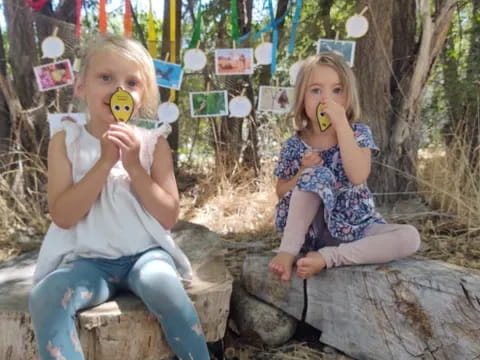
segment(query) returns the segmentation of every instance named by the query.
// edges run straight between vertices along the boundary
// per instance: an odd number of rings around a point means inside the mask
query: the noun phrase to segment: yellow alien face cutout
[[[331,122],[323,111],[323,104],[320,103],[317,107],[316,114],[318,123],[321,131],[323,132],[327,130],[331,125]]]
[[[120,88],[118,88],[112,95],[110,99],[110,108],[113,115],[117,121],[121,121],[126,123],[131,117],[133,113],[134,107],[134,103],[133,98],[130,93]]]

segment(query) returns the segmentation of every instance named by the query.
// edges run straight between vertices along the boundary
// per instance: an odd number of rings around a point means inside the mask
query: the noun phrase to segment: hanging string
[[[81,14],[82,0],[76,0],[76,21],[75,34],[77,39],[80,39],[81,35]]]
[[[190,49],[192,48],[196,48],[198,42],[200,38],[201,30],[202,19],[201,18],[201,11],[202,7],[201,5],[201,1],[199,1],[198,7],[195,20],[194,31],[188,48]]]
[[[299,23],[300,15],[302,7],[302,1],[304,0],[296,0],[295,12],[294,15],[292,25],[288,49],[288,55],[292,55],[294,51],[296,39],[296,35],[297,27]]]
[[[106,17],[106,0],[99,0],[99,32],[102,33],[106,33],[107,28]]]
[[[175,63],[176,61],[176,0],[170,0],[170,62]],[[175,90],[171,89],[170,92],[170,98],[173,103],[175,101],[175,97],[176,95]]]
[[[131,38],[132,36],[132,28],[131,9],[131,5],[130,0],[125,0],[125,4],[124,23],[124,35],[127,37]]]
[[[152,4],[151,0],[149,0],[148,24],[148,50],[152,58],[156,58],[157,56],[157,40],[154,23],[153,13],[152,8]]]

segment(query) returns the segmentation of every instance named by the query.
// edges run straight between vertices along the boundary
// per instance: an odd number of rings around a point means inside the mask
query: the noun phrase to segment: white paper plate
[[[165,102],[159,105],[157,113],[160,122],[168,123],[172,123],[176,121],[178,119],[179,115],[179,110],[176,104],[172,102]]]
[[[258,64],[263,65],[271,64],[272,60],[272,43],[268,42],[263,42],[263,43],[256,47],[254,55]]]
[[[230,100],[229,105],[230,116],[235,117],[243,118],[249,115],[252,109],[252,105],[250,101],[247,97],[243,96],[237,96]]]
[[[185,52],[184,57],[184,61],[185,67],[186,69],[195,71],[200,70],[204,68],[207,62],[207,59],[204,52],[202,50],[198,49],[190,49]]]

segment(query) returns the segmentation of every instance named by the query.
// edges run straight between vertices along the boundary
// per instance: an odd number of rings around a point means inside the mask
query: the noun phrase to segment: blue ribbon
[[[274,28],[274,25],[277,26],[284,21],[286,16],[289,12],[291,6],[291,2],[289,1],[287,8],[284,14],[280,17],[254,34],[253,37],[254,40],[258,40],[260,38],[261,34],[270,31]],[[245,34],[239,38],[239,42],[241,42],[247,39],[251,34],[250,32],[246,34]],[[268,6],[267,1],[265,1],[263,7],[264,9]]]
[[[296,37],[296,32],[299,21],[301,11],[302,7],[302,0],[296,0],[296,7],[294,16],[293,21],[291,32],[288,49],[288,54],[291,55],[293,54],[295,45]]]

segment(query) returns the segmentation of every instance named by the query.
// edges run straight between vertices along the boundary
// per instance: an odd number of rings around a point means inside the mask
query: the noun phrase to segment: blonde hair
[[[317,66],[328,66],[337,72],[342,86],[345,90],[347,95],[347,106],[346,113],[348,121],[351,123],[359,120],[361,116],[361,111],[359,101],[356,79],[351,69],[342,57],[332,52],[323,52],[306,58],[302,63],[297,75],[295,86],[294,117],[294,125],[297,130],[305,128],[304,121],[309,121],[306,113],[304,104],[306,88],[311,77]]]
[[[141,102],[141,106],[139,110],[139,116],[147,118],[152,118],[156,117],[157,110],[160,99],[158,89],[156,83],[156,76],[152,58],[143,45],[136,41],[122,36],[116,35],[109,34],[99,36],[89,43],[83,51],[81,59],[81,65],[78,76],[81,79],[87,72],[92,56],[98,53],[112,51],[136,63],[140,67],[145,86],[145,90]]]

